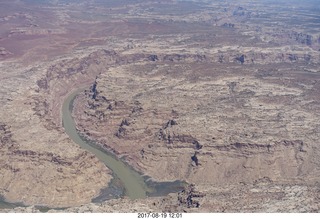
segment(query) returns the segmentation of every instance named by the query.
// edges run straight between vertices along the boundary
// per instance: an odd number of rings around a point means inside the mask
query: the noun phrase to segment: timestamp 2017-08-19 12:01
[[[155,219],[160,218],[158,219],[163,218],[167,218],[171,219],[178,218],[182,218],[183,214],[181,213],[138,213],[137,218],[157,218]]]

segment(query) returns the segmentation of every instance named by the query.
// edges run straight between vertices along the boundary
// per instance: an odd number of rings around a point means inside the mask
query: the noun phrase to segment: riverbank
[[[117,157],[109,151],[105,150],[102,146],[95,142],[78,133],[75,122],[72,117],[73,103],[77,95],[84,90],[82,87],[82,89],[78,89],[71,93],[64,101],[62,110],[63,124],[66,132],[73,141],[83,148],[96,155],[106,166],[112,170],[116,180],[112,181],[117,183],[111,183],[105,188],[101,190],[101,194],[92,200],[95,202],[99,201],[105,201],[107,197],[120,197],[122,193],[133,199],[145,198],[148,196],[163,196],[172,193],[182,191],[187,184],[181,181],[167,182],[154,182],[151,178],[136,171],[122,160]],[[121,186],[123,189],[123,193],[120,192]]]

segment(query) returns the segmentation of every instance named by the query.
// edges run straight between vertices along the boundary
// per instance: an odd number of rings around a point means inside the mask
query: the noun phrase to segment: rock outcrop
[[[308,177],[312,175],[318,175],[314,161],[317,151],[313,149],[317,143],[305,138],[307,132],[312,132],[317,126],[318,118],[316,114],[300,107],[305,107],[303,95],[310,89],[316,89],[309,77],[296,76],[287,71],[278,76],[274,74],[262,77],[253,70],[240,71],[238,63],[228,67],[229,76],[217,71],[213,73],[211,69],[217,68],[221,64],[205,62],[201,64],[193,61],[177,60],[171,64],[165,60],[158,58],[157,65],[153,65],[154,60],[144,61],[112,68],[97,77],[92,89],[87,91],[76,100],[75,112],[78,129],[91,138],[96,140],[127,160],[132,166],[157,180],[172,180],[183,179],[196,184],[207,183],[217,185],[233,184],[241,182],[250,183],[262,177],[267,177],[276,183],[299,182],[308,178],[312,184],[316,182],[316,178]],[[283,79],[279,84],[279,79],[285,73],[290,79]],[[310,86],[307,90],[302,86],[296,86],[301,83]],[[311,95],[306,98],[315,101],[316,97]],[[196,77],[192,69],[197,69]],[[313,131],[314,139],[318,137]],[[279,129],[275,132],[276,127],[284,127]],[[282,63],[281,66],[289,66]]]

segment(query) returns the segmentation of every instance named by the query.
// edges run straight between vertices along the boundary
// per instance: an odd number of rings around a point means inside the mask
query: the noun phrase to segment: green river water
[[[77,132],[75,122],[72,116],[73,103],[76,96],[85,89],[79,89],[70,94],[63,103],[62,112],[62,118],[65,131],[74,142],[83,148],[92,153],[110,169],[112,170],[114,179],[105,188],[101,189],[100,195],[92,200],[94,202],[102,202],[111,198],[117,198],[124,195],[132,199],[137,199],[144,198],[148,196],[162,196],[171,193],[181,191],[187,185],[184,181],[162,182],[158,182],[152,181],[149,176],[145,176],[131,168],[130,166],[110,152],[104,149],[99,145],[94,142],[88,140],[82,136]],[[0,209],[17,207],[24,205],[17,203],[9,203],[0,197]],[[38,208],[48,210],[50,209],[43,206]]]

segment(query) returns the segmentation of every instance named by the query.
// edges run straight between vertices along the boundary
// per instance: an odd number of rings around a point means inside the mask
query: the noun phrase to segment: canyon
[[[58,0],[39,3],[31,1],[1,2],[0,33],[0,173],[0,212],[267,212],[319,212],[320,148],[320,101],[319,97],[320,61],[319,6],[313,1],[288,3],[281,0],[276,7],[273,1],[259,2],[244,0],[235,2],[230,0],[218,1],[98,1],[78,2]],[[73,101],[72,115],[79,135],[100,146],[101,153],[110,153],[138,173],[156,183],[154,187],[170,188],[168,183],[180,181],[187,182],[179,191],[151,193],[144,198],[133,199],[124,193],[116,197],[100,200],[103,191],[116,181],[115,173],[93,153],[81,147],[68,136],[63,121],[63,103],[78,88],[83,88]]]

